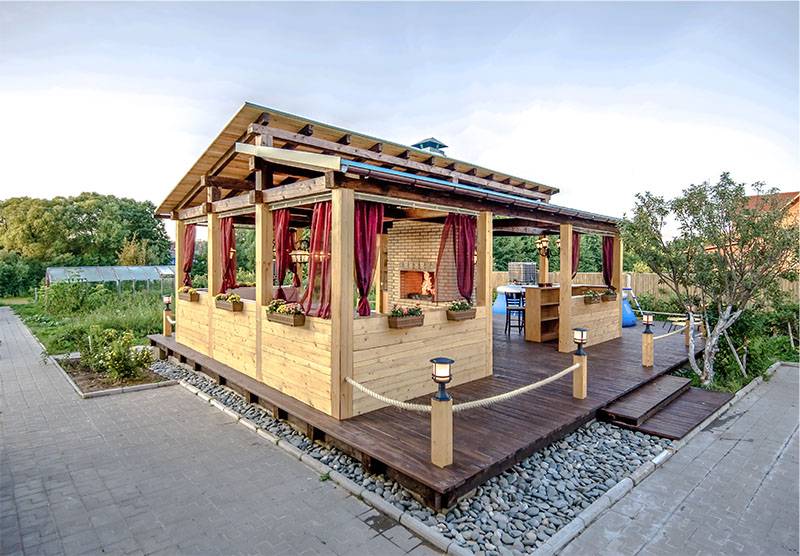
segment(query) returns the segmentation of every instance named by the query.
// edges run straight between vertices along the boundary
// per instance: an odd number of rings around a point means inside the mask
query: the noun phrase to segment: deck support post
[[[692,333],[692,329],[691,328],[689,319],[687,314],[686,326],[685,324],[684,335],[684,344],[687,349],[690,345],[690,337]]]
[[[435,397],[431,399],[431,462],[438,467],[443,468],[453,463],[453,423],[452,398],[445,400],[440,400]]]
[[[580,364],[580,367],[572,372],[573,384],[573,397],[577,399],[584,399],[587,397],[588,383],[588,357],[585,351],[579,350],[583,353],[577,352],[573,355],[573,364]]]
[[[220,220],[218,214],[214,213],[207,214],[208,222],[207,255],[208,277],[208,291],[211,298],[220,292],[222,280],[222,263],[220,251],[221,240],[220,229]],[[214,305],[212,300],[211,305]]]
[[[331,210],[331,383],[331,415],[338,419],[345,419],[353,416],[353,388],[345,379],[353,376],[354,282],[354,190],[336,187],[332,189]]]
[[[493,375],[493,349],[492,288],[493,266],[493,213],[486,211],[481,211],[477,219],[477,238],[476,249],[477,255],[476,274],[476,305],[484,307],[486,316],[486,365],[485,376]]]
[[[559,307],[558,352],[569,353],[573,348],[571,315],[572,299],[572,262],[573,228],[571,224],[560,224],[560,260],[559,283]]]
[[[540,253],[539,257],[538,274],[538,280],[539,284],[549,283],[549,257],[546,251],[544,255]],[[548,237],[542,234],[541,238],[546,238]]]
[[[654,336],[652,330],[650,330],[648,325],[642,335],[642,366],[650,368],[654,366]]]
[[[173,311],[170,309],[164,309],[162,316],[162,327],[163,335],[167,337],[172,336],[173,331],[173,327],[170,321],[173,316]]]

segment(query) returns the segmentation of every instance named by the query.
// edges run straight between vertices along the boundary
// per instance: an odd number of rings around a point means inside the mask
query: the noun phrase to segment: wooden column
[[[354,276],[354,193],[352,189],[334,188],[332,192],[331,267],[331,332],[332,336],[331,357],[331,407],[333,416],[340,419],[351,417],[353,408],[352,387],[344,380],[348,377],[352,377],[353,369]]]
[[[540,253],[539,257],[538,274],[538,280],[539,284],[541,284],[549,282],[549,256],[542,256]],[[547,236],[539,236],[542,237],[547,238]]]
[[[559,283],[559,338],[558,343],[560,352],[567,353],[573,351],[574,344],[572,337],[571,311],[572,295],[572,228],[572,224],[560,224],[560,260]]]
[[[256,302],[257,308],[256,312],[255,365],[256,380],[262,381],[263,373],[262,353],[263,331],[263,321],[266,317],[263,309],[272,299],[273,287],[273,225],[272,214],[267,204],[262,203],[255,203],[255,246]]]
[[[584,399],[587,397],[588,381],[588,365],[587,356],[585,353],[580,355],[576,353],[573,356],[573,364],[580,364],[580,368],[572,372],[573,382],[573,397],[577,399]]]
[[[617,293],[617,298],[616,302],[618,309],[617,337],[621,336],[622,322],[622,300],[623,278],[623,242],[619,234],[614,236],[613,249],[613,263],[611,285]]]
[[[477,220],[477,237],[476,304],[485,308],[486,332],[486,376],[493,374],[493,350],[492,287],[493,255],[493,214],[487,211],[479,213]]]
[[[431,462],[438,467],[443,468],[453,463],[453,425],[452,398],[445,400],[440,400],[435,397],[431,399]]]
[[[177,303],[177,290],[183,285],[185,274],[183,271],[183,260],[186,247],[184,244],[184,238],[186,226],[185,222],[176,219],[175,224],[175,285],[173,297]]]
[[[654,363],[654,336],[652,332],[645,330],[642,335],[642,366],[647,367],[653,367]]]
[[[162,316],[162,334],[167,337],[172,336],[173,330],[172,324],[170,321],[173,315],[173,311],[171,310],[164,309]]]
[[[211,297],[219,293],[222,281],[222,263],[220,253],[220,243],[221,239],[220,232],[220,223],[219,216],[215,213],[209,213],[207,216],[208,220],[207,233],[208,233],[207,244],[208,286],[208,290]]]

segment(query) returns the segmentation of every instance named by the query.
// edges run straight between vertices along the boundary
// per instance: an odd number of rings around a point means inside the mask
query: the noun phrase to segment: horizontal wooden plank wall
[[[312,317],[306,317],[304,327],[293,327],[269,321],[265,317],[262,321],[261,364],[261,382],[330,415],[331,409],[331,320]]]
[[[593,304],[585,304],[583,296],[573,296],[571,302],[571,324],[572,328],[583,327],[588,329],[588,346],[594,345],[620,337],[622,333],[620,307],[619,302],[601,302]]]
[[[371,317],[354,319],[353,359],[354,363],[353,376],[354,380],[385,396],[403,401],[435,392],[436,386],[430,377],[431,369],[430,359],[441,356],[454,359],[452,386],[492,375],[491,362],[487,360],[491,347],[491,337],[487,337],[486,307],[477,307],[476,319],[463,321],[447,321],[445,310],[430,310],[426,312],[424,326],[405,329],[389,329],[387,317],[376,315]],[[353,415],[358,415],[385,406],[380,402],[354,389]]]
[[[177,341],[205,355],[210,356],[209,339],[208,301],[210,296],[206,293],[199,292],[199,302],[192,302],[176,299],[175,303],[177,327],[175,336]]]
[[[256,349],[255,345],[256,315],[257,305],[252,301],[243,301],[243,312],[233,312],[212,307],[212,350],[211,357],[253,378],[256,378]]]

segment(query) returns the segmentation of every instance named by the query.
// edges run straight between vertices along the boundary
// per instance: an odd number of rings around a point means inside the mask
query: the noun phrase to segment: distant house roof
[[[780,192],[769,195],[755,195],[747,197],[747,207],[751,209],[757,208],[762,205],[762,201],[768,198],[772,199],[776,199],[779,201],[779,205],[783,207],[796,203],[800,200],[800,192]]]

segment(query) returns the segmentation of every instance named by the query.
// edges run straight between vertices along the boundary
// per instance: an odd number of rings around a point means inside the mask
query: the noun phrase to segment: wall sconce
[[[577,346],[576,355],[585,355],[586,353],[582,347],[587,343],[588,339],[588,329],[579,327],[573,329],[573,340]]]
[[[300,264],[304,264],[308,263],[310,255],[308,250],[309,246],[309,242],[304,239],[299,242],[299,247],[291,251],[289,255],[293,263]]]
[[[171,295],[165,295],[161,298],[164,304],[164,310],[168,311],[170,310],[170,306],[172,299]]]
[[[432,377],[433,381],[438,384],[439,389],[435,397],[436,400],[445,401],[451,399],[444,386],[452,380],[452,374],[451,367],[455,360],[443,357],[437,357],[429,361],[433,364]]]

